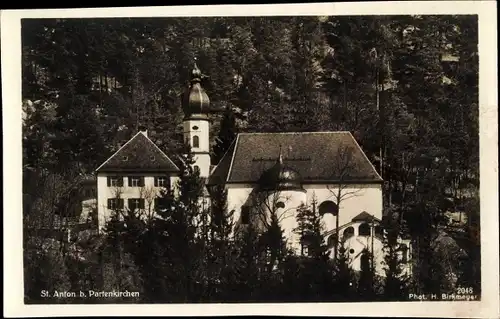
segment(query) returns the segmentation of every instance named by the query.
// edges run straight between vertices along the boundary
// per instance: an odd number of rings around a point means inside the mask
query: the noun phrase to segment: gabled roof
[[[227,183],[226,182],[229,170],[231,165],[235,147],[237,143],[239,135],[233,142],[220,161],[217,166],[213,169],[211,174],[207,182],[208,185],[215,185]]]
[[[240,133],[220,162],[214,170],[209,180],[208,185],[224,183],[255,183],[264,171],[268,169],[274,164],[281,146],[283,150],[283,160],[285,164],[298,172],[301,176],[304,183],[381,183],[382,179],[350,132],[303,132],[281,133]],[[348,165],[338,164],[342,162],[349,162],[347,170],[341,169]],[[346,149],[350,150],[347,155]]]
[[[161,149],[142,132],[139,132],[134,136],[100,166],[96,170],[96,172],[110,172],[133,171],[177,172],[180,170]]]

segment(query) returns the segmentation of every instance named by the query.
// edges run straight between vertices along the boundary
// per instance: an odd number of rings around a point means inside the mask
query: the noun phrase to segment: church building
[[[228,210],[233,211],[234,225],[233,235],[251,223],[259,229],[268,226],[271,214],[276,216],[284,232],[288,246],[298,254],[306,253],[295,231],[297,210],[304,205],[319,212],[323,219],[325,242],[332,248],[337,237],[343,242],[350,257],[352,268],[357,271],[366,260],[365,251],[373,252],[377,272],[382,273],[383,251],[383,231],[380,226],[383,214],[382,191],[383,180],[349,131],[321,132],[240,133],[217,165],[212,165],[210,157],[210,100],[201,85],[201,73],[196,64],[191,73],[191,84],[183,96],[182,103],[184,113],[183,128],[185,142],[191,146],[195,160],[194,168],[206,182],[207,190],[216,185],[223,185],[227,191]],[[97,202],[99,228],[102,229],[114,209],[140,209],[154,212],[156,199],[161,188],[173,187],[178,179],[179,169],[169,157],[174,155],[165,153],[150,139],[144,129],[135,135],[97,169]],[[409,260],[409,250],[402,249],[402,259]],[[409,247],[409,243],[402,243],[403,247]]]

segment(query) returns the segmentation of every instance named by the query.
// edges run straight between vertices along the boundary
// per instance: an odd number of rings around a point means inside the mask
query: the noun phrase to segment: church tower
[[[182,105],[184,114],[183,127],[184,141],[189,144],[194,155],[195,164],[192,169],[199,170],[201,177],[208,178],[210,171],[210,142],[209,138],[210,124],[208,116],[210,105],[210,100],[201,85],[202,74],[195,62],[191,75],[190,84],[182,99]]]

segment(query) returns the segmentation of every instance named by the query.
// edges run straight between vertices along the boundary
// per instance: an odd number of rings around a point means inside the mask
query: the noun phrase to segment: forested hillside
[[[413,291],[433,292],[448,291],[451,282],[479,290],[479,141],[477,16],[331,16],[327,17],[271,17],[80,19],[26,19],[22,22],[24,218],[27,224],[53,217],[55,206],[82,174],[90,174],[142,126],[147,126],[150,138],[169,154],[182,150],[182,114],[179,97],[187,85],[194,58],[204,75],[203,84],[213,107],[221,111],[214,115],[211,136],[214,147],[214,161],[218,161],[236,132],[321,131],[345,130],[352,132],[384,180],[384,208],[390,225],[415,241],[415,271],[411,283]],[[102,263],[87,246],[86,256],[68,261],[63,253],[31,238],[25,238],[26,295],[29,302],[39,300],[38,290],[47,285],[54,287],[96,285],[91,273],[94,266]],[[148,281],[132,268],[124,268],[120,254],[120,268],[112,270],[125,282],[109,284],[144,291],[149,289]],[[443,232],[455,238],[467,256],[458,266],[454,256],[443,256],[435,246]],[[212,292],[166,294],[164,300],[184,295],[185,300],[209,300],[207,296],[230,297]],[[264,280],[272,285],[294,277],[304,283],[312,280],[313,273],[304,273],[300,276],[284,273],[283,277]],[[273,287],[260,287],[248,292],[249,299],[272,295]],[[241,276],[248,279],[253,269],[241,261],[233,265]],[[467,223],[457,228],[446,216],[446,212],[457,212]],[[452,280],[448,278],[450,264],[458,268]],[[102,244],[102,238],[86,244],[96,247]],[[144,301],[151,301],[157,290],[151,290]],[[33,247],[44,247],[44,252],[34,252]],[[140,267],[136,258],[133,267]]]

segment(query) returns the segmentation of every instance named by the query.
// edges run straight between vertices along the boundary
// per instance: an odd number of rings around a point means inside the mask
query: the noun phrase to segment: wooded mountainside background
[[[80,173],[90,174],[138,130],[138,126],[146,126],[151,139],[167,153],[177,152],[182,147],[182,113],[179,96],[187,86],[194,59],[205,76],[203,84],[214,108],[230,111],[236,118],[236,130],[241,132],[317,131],[344,130],[352,132],[385,181],[384,210],[402,224],[402,232],[412,236],[422,247],[430,244],[440,229],[454,229],[445,216],[446,211],[462,211],[469,221],[461,238],[468,254],[466,284],[479,286],[479,223],[478,37],[477,16],[450,16],[249,17],[92,19],[26,19],[22,21],[23,170],[24,176],[25,216],[50,212],[59,192],[69,186]],[[232,128],[218,123],[228,112],[215,115],[210,139],[220,138],[214,160],[218,160]],[[429,276],[428,269],[422,266],[415,276]],[[434,253],[422,248],[418,254]]]

